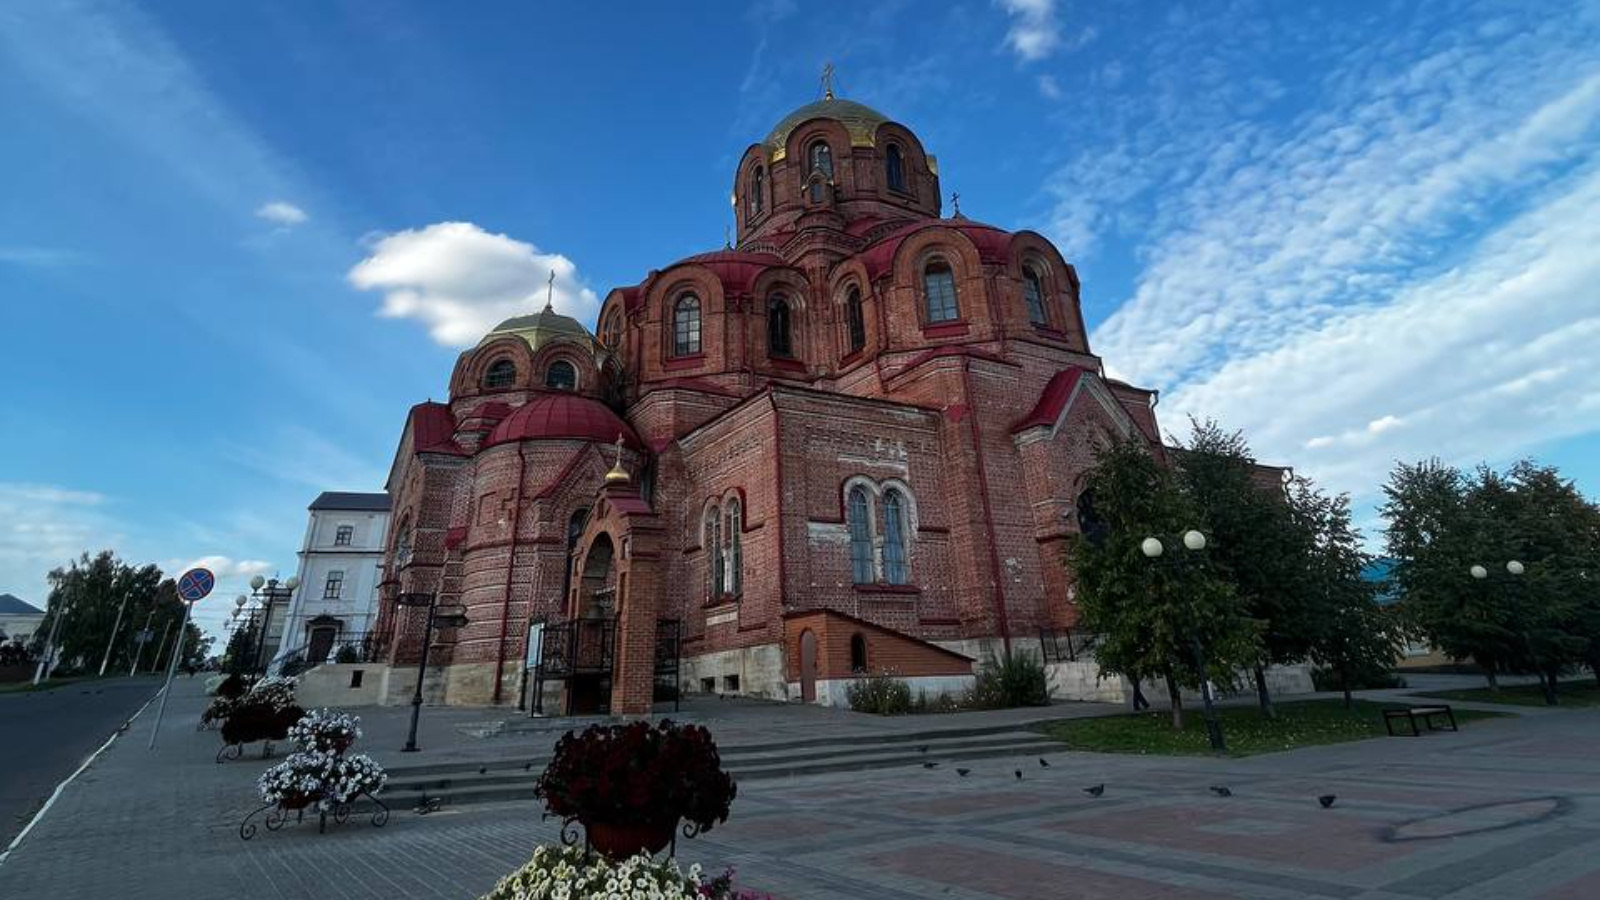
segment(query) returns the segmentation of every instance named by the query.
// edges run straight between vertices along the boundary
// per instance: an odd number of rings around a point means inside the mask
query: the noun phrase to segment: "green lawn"
[[[1497,691],[1481,688],[1433,692],[1419,696],[1449,700],[1468,701],[1523,706],[1546,706],[1543,691],[1539,684],[1503,686]],[[1600,687],[1593,678],[1578,681],[1559,682],[1558,695],[1561,706],[1584,707],[1600,706]]]
[[[0,683],[0,694],[7,693],[17,693],[48,690],[81,682],[96,680],[93,676],[77,676],[73,677],[52,678],[45,681],[36,687],[32,684],[31,679],[17,682]]]
[[[1244,756],[1386,736],[1381,710],[1388,708],[1403,708],[1407,705],[1356,700],[1348,711],[1338,699],[1277,703],[1277,720],[1264,720],[1255,706],[1220,708],[1219,716],[1230,756]],[[1065,720],[1040,724],[1037,728],[1074,751],[1168,755],[1207,755],[1211,752],[1199,708],[1186,710],[1185,730],[1178,732],[1171,728],[1170,714],[1164,711],[1098,718]],[[1507,714],[1459,710],[1454,711],[1458,724]]]

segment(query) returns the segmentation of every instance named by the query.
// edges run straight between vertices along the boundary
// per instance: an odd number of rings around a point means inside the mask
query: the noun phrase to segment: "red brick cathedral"
[[[831,94],[792,112],[743,154],[734,181],[737,245],[672,262],[606,297],[595,334],[551,309],[505,321],[456,362],[447,401],[411,408],[388,484],[395,505],[380,630],[391,666],[384,683],[391,701],[412,691],[426,609],[395,602],[433,593],[441,607],[463,607],[468,621],[435,634],[426,686],[431,699],[463,704],[534,702],[556,712],[646,713],[662,673],[688,689],[837,704],[859,674],[889,669],[931,694],[969,684],[975,659],[1011,646],[1038,648],[1040,630],[1070,625],[1076,618],[1064,539],[1077,530],[1080,480],[1097,440],[1137,434],[1160,453],[1153,392],[1106,378],[1086,339],[1077,273],[1044,236],[942,214],[938,164],[913,132],[876,111]]]

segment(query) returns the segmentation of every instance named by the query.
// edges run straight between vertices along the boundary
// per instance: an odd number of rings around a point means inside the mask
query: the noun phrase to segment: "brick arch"
[[[660,518],[641,497],[632,483],[610,484],[601,489],[577,545],[581,550],[573,557],[574,588],[567,607],[570,614],[581,609],[582,575],[601,535],[613,547],[610,565],[615,576],[617,631],[616,657],[611,698],[611,713],[619,715],[644,715],[650,712],[653,697],[655,640],[665,566],[661,557],[664,535]]]
[[[889,314],[911,315],[924,328],[928,327],[923,272],[927,264],[937,256],[950,266],[957,287],[958,309],[957,322],[971,324],[988,321],[990,305],[982,275],[983,269],[978,247],[969,237],[956,229],[937,226],[923,229],[906,238],[895,251],[893,270],[893,285],[901,289],[894,309],[889,310]]]
[[[1079,282],[1075,268],[1068,263],[1053,244],[1037,232],[1021,231],[1012,235],[1006,272],[1016,284],[1014,309],[1008,308],[1006,314],[1020,316],[1019,322],[1027,324],[1025,300],[1022,294],[1023,266],[1031,262],[1040,270],[1046,293],[1047,314],[1051,329],[1064,333],[1073,349],[1088,353],[1089,349],[1081,310]]]
[[[865,356],[878,345],[881,328],[876,316],[880,306],[866,267],[859,257],[850,257],[834,270],[828,282],[828,289],[835,327],[834,336],[838,348],[837,359],[844,359],[853,356],[850,341],[847,303],[851,288],[858,290],[861,298],[865,340],[859,352]]]
[[[657,367],[665,368],[679,365],[675,360],[699,360],[689,367],[703,370],[720,368],[726,358],[728,333],[724,322],[729,305],[721,280],[710,269],[692,264],[682,264],[656,276],[649,289],[647,303],[653,325],[653,340],[646,337],[643,353],[646,359],[646,368]],[[686,357],[674,357],[674,313],[679,300],[686,293],[693,293],[700,302],[701,332],[700,353]]]
[[[488,367],[499,358],[510,358],[517,365],[517,378],[509,388],[495,390],[521,390],[530,386],[533,367],[532,352],[527,342],[517,336],[506,336],[492,340],[464,353],[450,387],[453,398],[481,394],[486,392],[482,385]]]
[[[785,362],[798,362],[803,364],[817,356],[815,347],[818,342],[813,338],[817,317],[813,315],[810,284],[801,273],[791,269],[774,268],[762,272],[752,284],[753,303],[751,307],[752,314],[742,327],[752,327],[759,321],[759,333],[752,336],[754,346],[760,349],[761,358],[772,364],[774,358],[769,356],[767,348],[767,320],[770,300],[776,294],[782,294],[789,304],[792,354]]]
[[[545,389],[545,376],[550,366],[559,359],[571,363],[578,374],[574,392],[587,396],[598,396],[599,368],[595,355],[589,347],[573,341],[557,340],[544,345],[534,354],[531,361],[532,373],[531,382],[535,388]]]
[[[735,180],[732,194],[735,200],[736,216],[743,234],[770,218],[776,204],[772,166],[763,144],[754,144],[746,149],[735,171]],[[753,173],[758,166],[764,170],[762,205],[760,212],[752,216],[752,199],[750,195]]]

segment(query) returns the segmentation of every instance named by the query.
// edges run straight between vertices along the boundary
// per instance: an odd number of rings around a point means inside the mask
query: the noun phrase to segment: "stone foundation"
[[[714,693],[782,700],[790,699],[784,675],[784,661],[781,647],[777,644],[765,644],[758,646],[685,657],[681,662],[680,684],[686,693]],[[730,688],[729,676],[737,677],[738,688]],[[708,692],[702,680],[712,678],[712,687]]]
[[[920,676],[901,678],[910,688],[913,698],[924,697],[931,699],[942,696],[962,696],[972,689],[975,678],[969,675],[958,676]],[[817,680],[816,685],[816,704],[824,706],[849,709],[848,687],[859,679],[845,678]],[[786,685],[788,699],[799,703],[802,696],[799,682],[791,682]]]

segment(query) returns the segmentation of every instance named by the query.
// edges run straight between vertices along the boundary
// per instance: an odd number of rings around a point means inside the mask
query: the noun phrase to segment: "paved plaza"
[[[743,783],[728,824],[678,846],[681,861],[738,868],[741,883],[786,900],[1117,898],[1532,898],[1570,900],[1600,897],[1600,711],[1528,711],[1518,717],[1474,723],[1460,733],[1374,740],[1240,759],[1131,757],[1059,752],[1043,768],[1034,756]],[[320,835],[312,822],[240,841],[237,824],[253,806],[253,781],[266,764],[253,758],[216,766],[217,735],[192,729],[202,698],[180,683],[158,751],[147,752],[148,712],[64,793],[49,814],[0,868],[0,898],[82,898],[475,898],[557,832],[534,801],[453,808],[424,816],[399,808],[384,829],[359,819]],[[439,747],[497,714],[485,710],[429,710],[424,715],[423,746]],[[399,717],[384,713],[358,747],[391,766],[414,761],[395,752]],[[878,721],[838,712],[840,727],[872,728]],[[1315,798],[1332,793],[1339,799],[1325,811]],[[1082,788],[1104,783],[1104,795],[1093,799]],[[1234,796],[1214,796],[1212,785],[1227,785]]]

